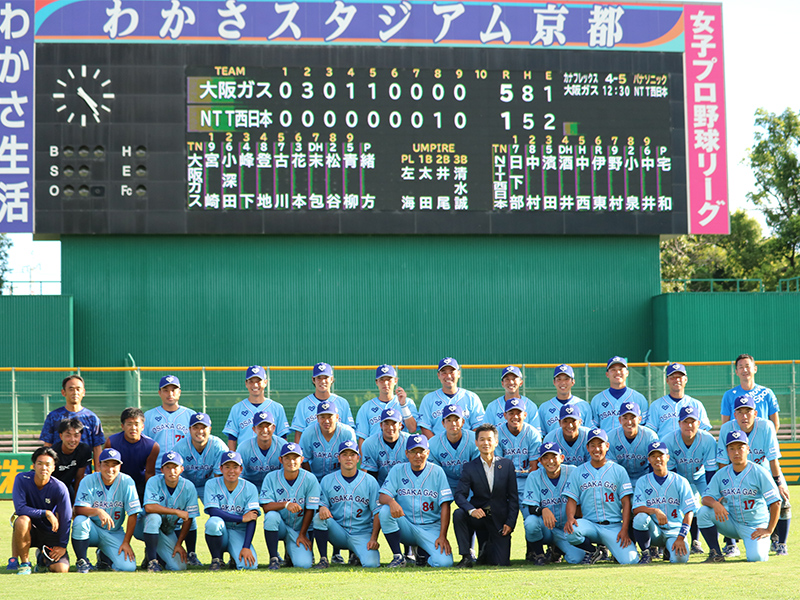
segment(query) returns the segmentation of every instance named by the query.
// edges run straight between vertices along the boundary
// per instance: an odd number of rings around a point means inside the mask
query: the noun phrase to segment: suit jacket
[[[514,464],[511,460],[495,456],[493,463],[494,475],[494,484],[491,492],[480,456],[464,464],[460,480],[453,496],[458,507],[468,512],[475,508],[491,508],[491,517],[497,530],[501,530],[504,523],[513,529],[517,521],[519,506],[518,490]]]

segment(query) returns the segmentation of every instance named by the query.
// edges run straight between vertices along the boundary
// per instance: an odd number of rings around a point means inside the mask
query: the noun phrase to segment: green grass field
[[[211,574],[206,568],[180,573],[92,573],[85,575],[36,574],[21,578],[8,571],[0,589],[0,598],[55,598],[68,595],[86,600],[125,599],[216,598],[232,600],[266,597],[278,600],[293,598],[308,600],[425,598],[480,598],[488,600],[531,598],[553,599],[608,598],[616,600],[653,598],[674,599],[729,600],[733,597],[751,599],[800,599],[800,535],[792,531],[789,541],[790,556],[777,558],[773,555],[768,562],[748,564],[744,559],[732,559],[723,564],[703,565],[704,556],[692,557],[688,565],[673,565],[659,561],[649,566],[624,566],[605,564],[585,567],[562,564],[536,568],[523,562],[525,545],[520,521],[515,533],[511,567],[476,567],[470,570],[418,568],[372,570],[339,566],[323,571],[305,571],[294,568],[271,572],[262,567],[256,572],[221,571]],[[0,501],[0,545],[10,554],[11,528],[7,524],[13,508],[11,501]],[[260,527],[255,539],[256,552],[262,561],[268,555]],[[206,564],[210,559],[201,535],[198,541],[198,554]],[[140,562],[144,551],[142,542],[134,541],[133,547]],[[390,560],[384,540],[381,549],[384,564]]]

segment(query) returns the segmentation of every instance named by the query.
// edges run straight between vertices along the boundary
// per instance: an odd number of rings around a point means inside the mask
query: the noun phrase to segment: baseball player
[[[457,404],[462,407],[466,424],[469,429],[473,430],[484,421],[484,408],[479,398],[475,393],[458,387],[458,381],[461,375],[460,367],[454,358],[447,357],[440,360],[437,374],[441,384],[441,389],[431,392],[424,397],[420,405],[418,424],[422,433],[429,438],[444,432],[444,427],[441,420],[441,415],[445,406]]]
[[[81,440],[84,427],[80,420],[74,417],[61,421],[58,428],[60,441],[56,442],[52,447],[57,456],[56,467],[53,477],[63,482],[68,488],[72,502],[74,502],[75,493],[86,472],[86,468],[91,465],[92,457],[92,448]]]
[[[627,471],[631,484],[634,488],[639,478],[649,471],[648,456],[648,446],[658,440],[656,433],[649,428],[640,426],[641,413],[639,405],[633,402],[628,402],[621,405],[619,410],[618,427],[611,432],[609,436],[610,448],[608,452],[608,459],[622,466]]]
[[[175,445],[187,437],[189,433],[189,426],[190,416],[196,412],[179,404],[181,393],[180,381],[175,375],[166,375],[161,378],[159,385],[159,395],[163,405],[149,410],[144,413],[144,427],[143,434],[155,440],[159,446],[159,453],[156,464],[160,464],[162,458],[165,453],[174,449]]]
[[[348,548],[357,555],[362,566],[367,567],[380,567],[378,535],[380,528],[378,512],[380,507],[378,502],[379,488],[377,481],[366,473],[358,471],[359,454],[358,443],[351,441],[345,441],[340,444],[338,451],[340,470],[325,476],[320,485],[319,509],[313,520],[314,534],[320,554],[320,560],[315,568],[328,568],[327,550],[328,540],[332,541],[335,547]]]
[[[402,567],[407,563],[401,551],[401,543],[418,546],[417,558],[421,561],[427,559],[427,564],[433,567],[453,567],[452,551],[447,536],[453,495],[444,472],[439,466],[429,462],[429,444],[425,435],[415,434],[408,437],[406,448],[408,462],[394,465],[380,491],[379,501],[382,506],[379,513],[381,528],[393,555],[389,568]]]
[[[627,363],[627,359],[619,356],[613,356],[607,363],[606,375],[610,383],[610,387],[594,397],[591,402],[594,421],[598,427],[608,432],[619,426],[617,421],[619,408],[622,404],[633,402],[639,405],[641,414],[641,424],[645,426],[648,422],[648,402],[642,394],[626,386],[627,379],[629,374]]]
[[[78,573],[87,574],[92,567],[87,559],[88,547],[98,547],[98,570],[136,571],[135,555],[130,543],[137,525],[138,516],[142,511],[140,502],[133,479],[121,472],[122,454],[114,448],[105,448],[99,456],[99,471],[85,477],[81,482],[76,495],[72,533],[72,543],[76,556],[76,569]],[[124,532],[122,527],[127,515],[127,521]]]
[[[631,521],[631,496],[633,492],[627,473],[623,467],[606,459],[609,448],[608,436],[602,428],[590,429],[587,445],[591,460],[577,467],[571,473],[562,494],[568,498],[566,512],[566,523],[564,530],[570,543],[586,552],[580,564],[595,564],[603,554],[602,549],[593,547],[592,542],[602,545],[609,549],[619,564],[632,564],[638,561],[638,553],[629,536]],[[582,509],[582,518],[576,519],[577,506]]]
[[[289,432],[288,422],[283,406],[265,396],[268,379],[265,369],[258,365],[253,365],[246,370],[245,385],[248,391],[248,398],[234,405],[231,409],[223,431],[228,437],[227,443],[229,450],[235,451],[240,444],[248,440],[254,436],[252,418],[256,413],[269,412],[276,418],[276,432],[279,437],[286,437]]]
[[[205,537],[212,559],[210,571],[219,571],[223,565],[222,558],[223,554],[226,550],[235,561],[237,569],[258,569],[257,556],[252,544],[259,512],[259,494],[254,485],[240,477],[243,469],[241,456],[238,452],[228,451],[222,455],[220,467],[222,475],[207,482],[204,492],[204,510],[209,516],[205,526]]]
[[[123,411],[120,418],[123,431],[109,436],[104,447],[117,449],[122,457],[121,466],[122,473],[130,476],[133,480],[141,502],[143,500],[146,481],[155,475],[156,459],[159,453],[159,445],[151,438],[142,434],[144,426],[144,413],[140,408],[130,407]],[[140,530],[142,525],[140,521]]]
[[[541,566],[547,563],[544,551],[544,543],[557,546],[565,556],[568,563],[577,564],[582,561],[586,553],[568,542],[565,534],[567,497],[562,494],[571,473],[576,467],[564,463],[564,453],[557,442],[544,442],[538,449],[540,468],[531,473],[526,482],[522,504],[527,505],[529,514],[524,520],[526,541],[532,545],[532,563]]]
[[[186,570],[188,555],[182,544],[199,514],[197,492],[193,484],[182,476],[184,460],[176,451],[169,451],[163,455],[161,462],[161,474],[148,480],[145,491],[144,508],[145,516],[144,537],[148,567],[148,572],[159,572],[163,571],[161,560],[169,571]],[[177,536],[175,529],[180,526]]]
[[[442,413],[442,419],[445,429],[444,433],[436,435],[429,440],[429,460],[443,469],[446,475],[451,492],[457,487],[461,474],[463,465],[478,456],[479,452],[475,442],[475,433],[470,430],[462,430],[465,423],[461,406],[453,404],[445,407]]]
[[[75,417],[83,423],[84,427],[82,434],[82,440],[92,448],[94,464],[98,465],[99,456],[106,440],[100,420],[96,414],[82,406],[82,401],[85,395],[85,387],[83,378],[78,375],[68,375],[62,382],[61,394],[65,399],[65,406],[56,409],[47,414],[41,433],[40,438],[44,446],[49,447],[59,441],[58,434],[58,427],[62,420]]]
[[[765,469],[748,460],[749,448],[747,433],[735,429],[725,436],[726,449],[730,464],[719,469],[709,484],[702,499],[702,506],[698,512],[698,521],[701,533],[709,547],[709,555],[705,562],[710,563],[724,562],[725,558],[720,549],[718,537],[719,533],[729,537],[744,539],[747,561],[768,561],[771,534],[775,529],[779,520],[781,501],[780,494],[777,487]]]
[[[307,569],[313,565],[312,542],[307,534],[314,514],[320,503],[320,486],[315,476],[301,468],[303,458],[301,446],[295,443],[288,443],[283,446],[280,459],[283,468],[268,474],[264,479],[260,493],[260,501],[265,514],[264,523],[264,531],[266,543],[270,556],[269,571],[281,568],[278,552],[278,543],[281,539],[285,542],[286,553],[294,566]]]
[[[711,434],[700,429],[700,421],[696,417],[696,409],[691,406],[684,406],[679,413],[679,430],[669,434],[663,441],[667,449],[669,458],[668,469],[677,473],[687,479],[696,497],[700,498],[704,495],[708,483],[717,471],[716,453],[717,443]],[[690,527],[692,538],[691,554],[704,554],[700,544],[696,512]]]
[[[641,558],[638,564],[647,564],[653,561],[650,552],[651,543],[665,547],[672,563],[687,563],[689,556],[688,534],[695,512],[699,508],[688,481],[683,477],[673,472],[668,471],[669,454],[666,446],[663,442],[655,441],[649,445],[647,459],[653,470],[640,478],[635,486],[633,500],[633,523],[634,535],[641,550]]]
[[[733,419],[734,402],[737,397],[746,393],[754,399],[759,418],[771,420],[777,432],[780,426],[779,415],[780,407],[776,396],[772,390],[755,383],[755,375],[758,370],[753,357],[747,354],[740,354],[735,361],[735,370],[741,384],[724,393],[721,404],[721,418],[723,424]]]
[[[11,569],[14,563],[18,564],[17,575],[31,575],[31,565],[29,555],[31,548],[39,548],[37,555],[37,570],[41,569],[59,573],[66,573],[69,568],[69,557],[67,552],[72,514],[72,509],[69,492],[63,482],[54,477],[58,457],[52,448],[40,447],[32,455],[33,471],[18,474],[14,479],[12,494],[16,519],[13,522],[12,545],[13,563],[9,560]]]
[[[292,421],[291,428],[294,433],[294,442],[299,442],[301,436],[307,427],[316,421],[316,411],[319,404],[323,402],[330,402],[336,406],[340,421],[354,429],[355,424],[348,401],[344,398],[331,391],[334,381],[333,368],[327,363],[321,362],[314,365],[312,373],[312,381],[315,391],[299,401],[296,407]]]
[[[321,481],[323,477],[338,470],[337,449],[341,443],[348,440],[356,441],[356,435],[353,428],[340,422],[336,406],[333,402],[325,401],[318,404],[316,408],[317,422],[310,425],[302,433],[299,444],[305,461],[308,465],[311,472]]]
[[[256,413],[253,417],[253,428],[256,435],[245,442],[239,444],[239,451],[242,457],[244,470],[242,477],[254,484],[259,491],[267,473],[281,468],[280,459],[280,449],[287,443],[285,439],[274,434],[276,418],[268,411]]]
[[[529,398],[522,396],[520,391],[523,383],[522,373],[518,367],[510,365],[503,369],[501,376],[501,385],[506,393],[491,402],[485,409],[484,422],[493,424],[498,428],[505,424],[505,405],[508,400],[516,398],[524,402],[524,409],[527,414],[527,422],[542,435],[538,410],[536,406]]]
[[[568,405],[577,407],[582,421],[587,428],[595,426],[592,409],[589,403],[582,399],[573,395],[571,391],[575,383],[574,369],[569,365],[561,364],[554,369],[553,383],[556,390],[556,396],[540,405],[538,412],[542,438],[546,438],[549,433],[559,429],[560,414],[563,406]]]
[[[405,451],[407,439],[409,434],[401,430],[401,415],[397,409],[388,408],[382,411],[380,419],[380,431],[364,440],[361,449],[361,469],[375,477],[380,487],[383,484],[391,468],[398,463],[407,462]]]
[[[688,379],[685,366],[679,363],[670,363],[666,369],[666,382],[669,389],[669,393],[653,402],[649,407],[648,420],[647,426],[655,431],[659,439],[664,439],[678,428],[678,416],[683,406],[691,406],[694,410],[695,417],[700,420],[701,428],[707,432],[712,428],[703,403],[684,393]]]
[[[380,431],[381,413],[387,409],[395,409],[400,413],[406,430],[413,432],[417,430],[417,413],[416,406],[413,400],[407,397],[405,390],[397,385],[398,378],[396,369],[390,365],[385,364],[378,367],[376,371],[376,382],[379,392],[378,396],[366,402],[359,408],[356,418],[356,432],[360,446],[364,440]]]
[[[577,466],[590,460],[587,444],[590,429],[583,426],[579,407],[572,404],[564,404],[560,410],[559,421],[560,427],[552,430],[544,439],[544,443],[554,443],[558,445],[564,458],[563,463],[567,465]]]

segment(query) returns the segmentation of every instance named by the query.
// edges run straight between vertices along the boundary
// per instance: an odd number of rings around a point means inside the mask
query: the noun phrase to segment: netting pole
[[[16,376],[15,369],[12,367],[11,374],[11,386],[12,418],[12,453],[19,453],[18,428],[19,424],[18,405],[18,400],[16,392]]]
[[[206,376],[206,367],[203,365],[201,373],[201,379],[202,401],[202,412],[207,414],[207,394],[206,383],[207,385]]]

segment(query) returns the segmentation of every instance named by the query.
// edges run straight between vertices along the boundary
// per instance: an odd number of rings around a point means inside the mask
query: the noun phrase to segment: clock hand
[[[83,99],[95,115],[99,115],[98,106],[97,102],[92,99],[83,89],[82,87],[77,87],[77,95]]]

